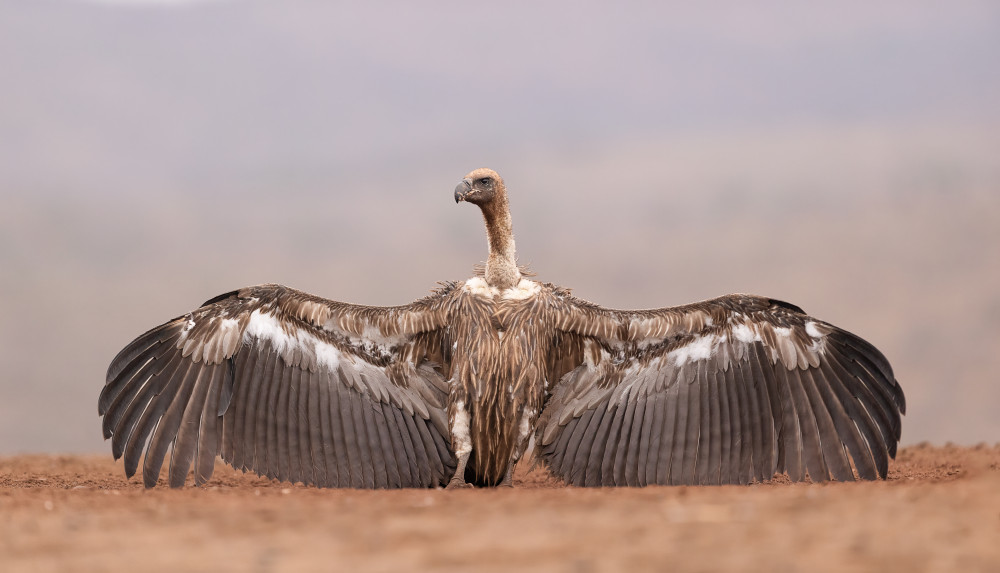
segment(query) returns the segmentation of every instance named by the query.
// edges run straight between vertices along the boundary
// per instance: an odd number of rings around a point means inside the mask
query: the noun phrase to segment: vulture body
[[[905,398],[884,355],[863,339],[808,315],[794,305],[758,296],[730,295],[681,307],[632,311],[610,310],[573,297],[567,289],[525,278],[517,265],[505,184],[496,172],[481,168],[464,177],[453,197],[481,207],[491,251],[483,272],[464,282],[445,283],[426,298],[399,307],[367,307],[326,300],[279,285],[260,285],[227,293],[136,338],[112,361],[99,402],[104,434],[131,478],[142,458],[145,486],[155,486],[169,448],[169,484],[182,487],[193,465],[196,485],[210,479],[217,454],[234,467],[281,480],[330,487],[376,488],[511,485],[511,473],[533,439],[536,457],[556,476],[579,486],[642,486],[652,484],[725,484],[767,480],[784,471],[796,482],[884,478],[898,442]]]

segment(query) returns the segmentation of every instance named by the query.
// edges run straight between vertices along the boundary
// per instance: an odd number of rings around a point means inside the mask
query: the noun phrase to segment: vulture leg
[[[513,488],[512,480],[512,476],[515,465],[515,463],[513,462],[508,465],[508,466],[503,479],[498,485],[497,487]]]
[[[472,451],[472,443],[469,429],[471,417],[469,412],[462,401],[457,401],[455,405],[455,411],[451,423],[451,435],[457,461],[456,470],[447,487],[448,489],[465,488],[475,487],[465,481],[465,470]]]
[[[506,470],[503,480],[498,485],[498,487],[513,487],[512,480],[512,476],[516,465],[522,457],[527,449],[534,426],[536,412],[529,408],[525,408],[522,413],[519,428],[519,435]]]

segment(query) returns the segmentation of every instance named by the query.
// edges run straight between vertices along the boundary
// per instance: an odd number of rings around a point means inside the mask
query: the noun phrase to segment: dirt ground
[[[279,483],[234,471],[220,462],[213,480],[203,488],[145,490],[138,480],[125,481],[122,468],[107,456],[28,455],[0,458],[0,571],[415,571],[771,571],[1000,571],[1000,445],[970,448],[921,445],[902,449],[884,482],[813,484],[768,483],[748,486],[585,489],[564,486],[539,470],[517,474],[514,490],[413,490],[391,491],[325,490]]]

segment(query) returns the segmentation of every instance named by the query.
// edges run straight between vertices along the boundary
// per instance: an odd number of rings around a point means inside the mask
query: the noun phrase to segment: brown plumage
[[[261,285],[227,293],[138,337],[113,359],[99,403],[105,438],[111,438],[114,458],[124,457],[126,475],[133,476],[144,453],[143,476],[147,487],[155,485],[170,448],[169,485],[182,486],[193,465],[196,485],[209,480],[217,454],[235,467],[278,479],[321,486],[361,488],[510,485],[511,472],[533,439],[537,458],[566,482],[586,486],[747,483],[785,472],[795,481],[884,477],[899,440],[904,397],[884,356],[867,342],[783,302],[750,295],[731,295],[680,307],[635,311],[609,310],[573,297],[566,289],[528,279],[518,267],[504,181],[495,172],[482,168],[465,176],[454,197],[481,207],[491,251],[482,273],[462,283],[447,283],[424,299],[400,307],[365,307],[326,300],[278,285]]]

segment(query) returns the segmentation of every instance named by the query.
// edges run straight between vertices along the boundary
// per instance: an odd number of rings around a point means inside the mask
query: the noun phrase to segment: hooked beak
[[[465,200],[468,195],[472,192],[472,183],[470,179],[466,178],[455,188],[454,195],[456,203],[458,203]]]

